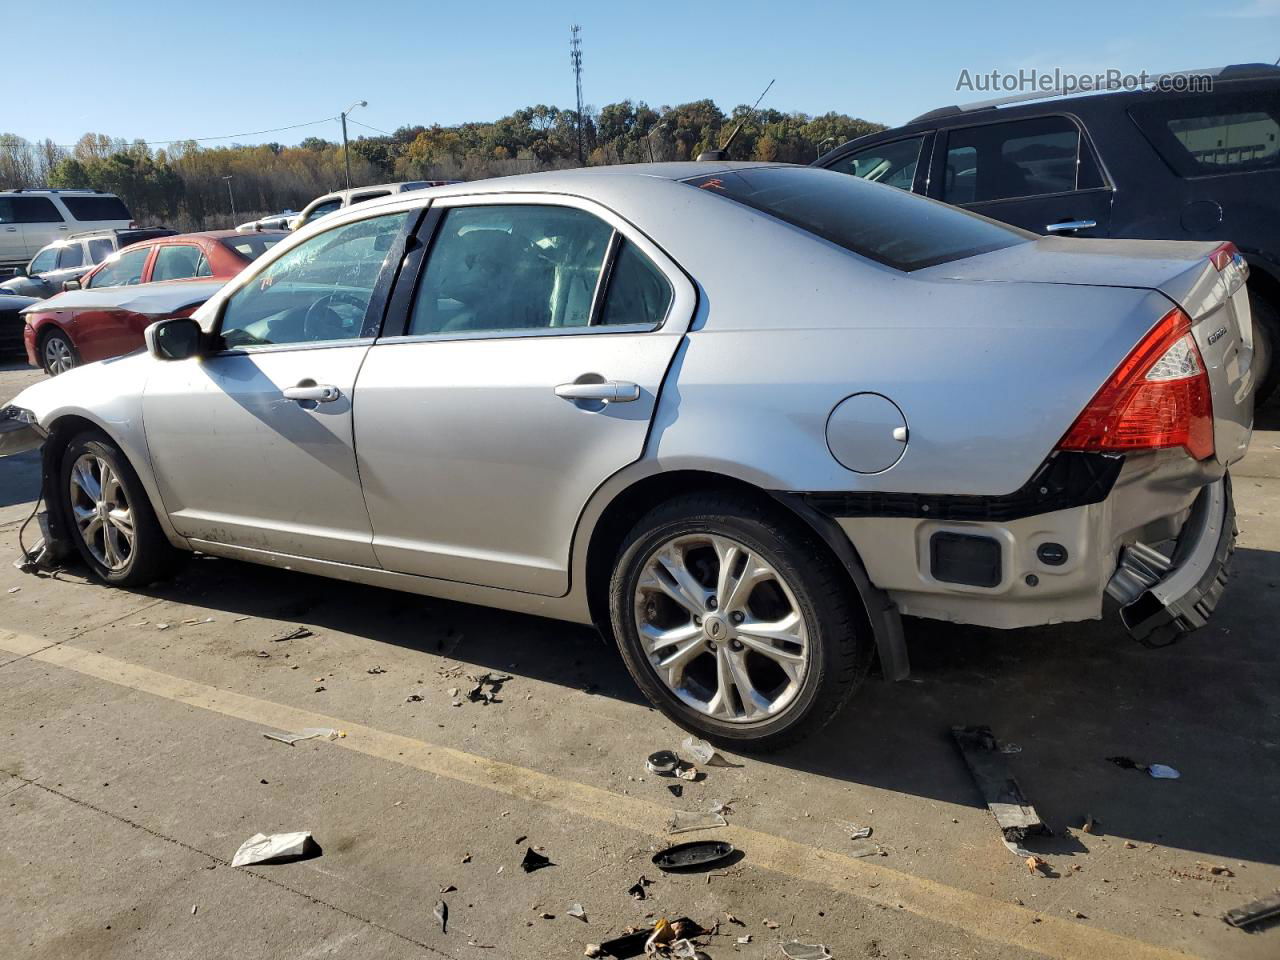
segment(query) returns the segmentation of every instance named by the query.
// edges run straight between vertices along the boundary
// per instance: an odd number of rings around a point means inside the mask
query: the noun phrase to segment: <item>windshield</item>
[[[731,171],[691,178],[686,183],[752,207],[860,255],[901,270],[910,271],[995,250],[1033,239],[1032,234],[898,189],[825,170],[797,167],[763,167]]]

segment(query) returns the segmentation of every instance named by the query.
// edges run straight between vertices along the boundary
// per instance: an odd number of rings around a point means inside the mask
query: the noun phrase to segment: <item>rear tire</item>
[[[612,628],[629,671],[649,700],[676,724],[715,743],[741,751],[774,751],[816,732],[843,707],[868,672],[875,645],[860,629],[856,594],[845,572],[806,527],[781,513],[732,494],[703,493],[684,496],[654,508],[638,522],[621,548],[609,587]]]
[[[69,337],[61,330],[55,329],[42,336],[39,343],[39,353],[42,367],[49,376],[56,376],[79,365],[80,359]]]
[[[1256,362],[1254,368],[1257,385],[1255,392],[1255,406],[1260,407],[1271,397],[1280,381],[1280,365],[1276,361],[1275,349],[1280,339],[1280,314],[1272,303],[1250,288],[1249,297],[1253,325]]]
[[[72,540],[94,577],[107,585],[126,587],[145,585],[170,574],[179,556],[165,536],[139,478],[118,446],[101,432],[92,429],[73,437],[65,448],[58,472],[59,504]]]

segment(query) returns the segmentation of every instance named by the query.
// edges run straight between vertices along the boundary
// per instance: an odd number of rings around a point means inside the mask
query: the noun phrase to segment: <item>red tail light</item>
[[[1082,412],[1058,446],[1063,450],[1116,451],[1183,447],[1198,461],[1214,454],[1212,402],[1207,371],[1191,332],[1191,319],[1181,310],[1176,308],[1161,319],[1118,368]]]

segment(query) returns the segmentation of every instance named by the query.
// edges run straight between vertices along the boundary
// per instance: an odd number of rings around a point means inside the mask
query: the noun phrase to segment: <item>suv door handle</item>
[[[1073,232],[1079,230],[1096,228],[1097,224],[1095,220],[1070,220],[1046,225],[1045,230],[1049,233]]]
[[[284,388],[283,395],[286,399],[298,401],[333,402],[340,398],[342,394],[338,387],[331,385],[321,385],[304,383],[291,387]]]
[[[590,400],[606,402],[631,402],[639,399],[640,389],[636,383],[620,381],[606,381],[604,382],[576,382],[557,385],[554,389],[556,396],[572,400]]]

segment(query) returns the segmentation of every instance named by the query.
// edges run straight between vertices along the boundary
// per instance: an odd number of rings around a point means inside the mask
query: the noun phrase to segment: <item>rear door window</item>
[[[61,248],[59,253],[58,264],[58,269],[66,269],[83,266],[84,261],[84,255],[82,247],[80,243],[71,243]]]
[[[1055,194],[1101,186],[1101,178],[1075,123],[1067,117],[1054,116],[950,130],[946,132],[947,142],[942,199],[954,205]]]
[[[925,137],[920,136],[879,144],[845,155],[826,168],[829,169],[908,190],[912,189]]]
[[[111,239],[105,238],[96,238],[88,240],[88,249],[91,262],[95,264],[100,263],[114,253],[116,248]]]
[[[192,278],[198,275],[199,266],[204,257],[200,247],[189,244],[171,244],[159,247],[152,273],[152,280],[157,281]]]
[[[50,199],[45,197],[27,196],[15,196],[10,198],[17,223],[62,223],[64,219]]]
[[[1182,177],[1280,169],[1280,92],[1259,92],[1240,95],[1212,95],[1137,104],[1129,108],[1129,114],[1166,162]]]

